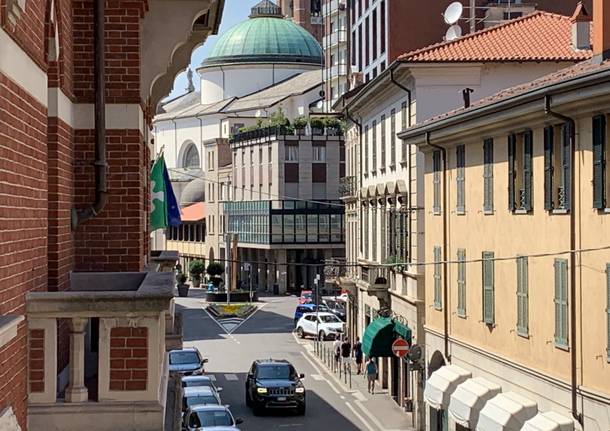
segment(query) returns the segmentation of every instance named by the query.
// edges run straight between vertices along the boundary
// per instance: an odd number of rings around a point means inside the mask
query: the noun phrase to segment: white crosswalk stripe
[[[238,377],[234,374],[225,374],[224,376],[227,381],[237,381],[238,379]]]

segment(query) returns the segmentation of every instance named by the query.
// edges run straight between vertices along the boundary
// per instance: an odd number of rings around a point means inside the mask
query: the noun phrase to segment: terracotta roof
[[[570,17],[542,11],[537,11],[519,18],[469,34],[457,39],[440,43],[407,53],[398,57],[399,62],[449,62],[516,61],[520,62],[529,61],[581,61],[590,58],[592,54],[590,50],[573,50],[572,45],[572,25]]]
[[[204,210],[204,202],[199,202],[183,208],[181,210],[182,214],[181,215],[181,220],[184,222],[193,222],[201,220],[205,217]]]

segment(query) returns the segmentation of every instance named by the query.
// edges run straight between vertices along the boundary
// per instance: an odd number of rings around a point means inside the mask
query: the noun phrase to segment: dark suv
[[[295,368],[286,360],[267,359],[254,361],[248,373],[246,384],[246,404],[253,409],[253,414],[258,415],[265,409],[294,409],[300,415],[304,415],[306,410],[305,388],[300,380],[304,378],[304,374],[297,374]]]

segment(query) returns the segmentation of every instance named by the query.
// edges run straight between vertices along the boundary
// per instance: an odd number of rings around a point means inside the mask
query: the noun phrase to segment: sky
[[[199,80],[197,77],[196,69],[208,55],[219,36],[235,25],[247,19],[251,8],[261,0],[225,0],[225,5],[218,35],[213,35],[209,37],[203,45],[193,51],[191,58],[190,68],[193,70],[193,79],[196,89],[199,90]],[[188,83],[185,71],[179,74],[176,78],[172,92],[170,93],[169,98],[173,98],[185,93]]]

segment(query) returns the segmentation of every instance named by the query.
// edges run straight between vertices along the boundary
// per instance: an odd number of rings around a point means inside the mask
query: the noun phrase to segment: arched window
[[[192,169],[196,168],[200,168],[200,162],[199,153],[194,143],[190,143],[186,149],[184,153],[182,167],[184,168],[188,168]]]

